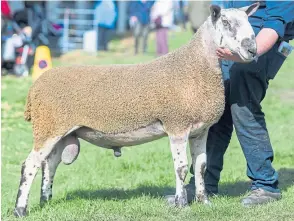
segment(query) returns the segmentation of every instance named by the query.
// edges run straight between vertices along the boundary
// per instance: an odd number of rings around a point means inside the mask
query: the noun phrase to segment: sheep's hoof
[[[175,201],[175,206],[182,208],[187,206],[188,204],[187,195],[181,196],[177,196],[176,194]]]
[[[188,206],[188,200],[187,193],[185,190],[182,195],[183,196],[180,196],[176,195],[175,198],[175,206],[178,207],[182,207],[180,208]]]
[[[205,204],[203,205],[212,206],[212,204],[208,198],[209,197],[205,194],[198,194],[200,195],[196,195],[196,201]]]
[[[165,199],[168,204],[168,205],[172,206],[176,206],[175,201],[175,195],[167,195],[166,194]]]
[[[212,207],[212,205],[211,201],[207,198],[205,200],[201,202],[201,203],[205,205],[205,206]]]
[[[14,215],[17,217],[22,217],[26,216],[26,208],[22,207],[16,207],[14,210]]]
[[[203,204],[209,207],[212,207],[213,205],[210,200],[209,201],[208,199],[204,201]]]
[[[40,207],[44,207],[52,198],[52,195],[47,196],[49,197],[43,196],[41,196],[40,199]]]
[[[65,141],[65,146],[66,146],[63,151],[61,157],[63,163],[67,165],[69,165],[73,163],[77,158],[79,154],[80,150],[80,144],[78,139],[74,137],[67,137]]]

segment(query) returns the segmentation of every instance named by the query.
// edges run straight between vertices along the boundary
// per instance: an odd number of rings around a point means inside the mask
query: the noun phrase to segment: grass
[[[247,220],[294,220],[294,145],[293,141],[294,121],[294,55],[292,54],[287,60],[274,81],[271,81],[267,96],[263,102],[263,106],[266,116],[268,127],[275,153],[274,167],[279,171],[281,188],[283,193],[283,199],[279,202],[247,209],[241,207],[239,201],[246,193],[249,183],[246,173],[246,163],[240,147],[235,135],[225,156],[225,162],[220,185],[221,196],[212,199],[213,207],[208,207],[195,203],[188,208],[178,209],[167,206],[163,198],[166,193],[173,193],[175,185],[173,166],[167,138],[135,147],[122,149],[122,158],[115,158],[112,152],[83,142],[79,158],[73,165],[67,166],[61,164],[58,169],[53,188],[53,199],[48,205],[41,209],[38,204],[40,195],[40,173],[38,174],[32,187],[29,202],[29,216],[21,220],[114,220],[118,221],[135,220],[150,220],[154,221],[165,220]],[[2,163],[1,216],[2,220],[18,220],[12,216],[20,175],[20,166],[27,156],[32,147],[32,140],[31,125],[23,120],[23,109],[27,92],[32,79],[19,79],[7,76],[2,79]],[[135,63],[152,59],[155,50],[154,41],[151,35],[150,44],[150,54],[134,56],[127,40],[120,42],[113,42],[111,46],[112,51],[108,54],[100,53],[96,56],[90,56],[80,52],[73,53],[54,60],[55,66],[82,63],[86,64]],[[190,33],[173,33],[170,40],[171,48],[176,48],[185,43],[191,37]]]

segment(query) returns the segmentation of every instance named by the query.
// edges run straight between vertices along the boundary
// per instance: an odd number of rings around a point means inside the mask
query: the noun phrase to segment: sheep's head
[[[256,56],[257,49],[254,32],[249,22],[248,21],[248,17],[254,13],[259,7],[259,3],[255,3],[247,7],[236,9],[222,9],[216,5],[210,5],[211,16],[210,16],[213,28],[216,31],[213,34],[214,41],[217,47],[225,47],[231,50],[231,52],[237,54],[241,57],[244,62],[249,62],[253,60]]]

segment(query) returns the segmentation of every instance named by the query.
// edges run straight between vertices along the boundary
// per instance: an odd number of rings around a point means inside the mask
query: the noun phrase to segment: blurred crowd
[[[23,1],[24,7],[12,12],[10,5],[11,1],[2,0],[1,3],[1,40],[2,49],[1,58],[1,68],[12,68],[21,74],[27,74],[32,64],[33,56],[36,47],[40,45],[47,45],[50,49],[55,41],[50,41],[50,37],[62,37],[63,33],[62,29],[64,24],[58,24],[48,20],[46,14],[46,1]],[[168,31],[175,29],[181,29],[186,30],[188,21],[193,32],[196,32],[199,27],[209,14],[208,7],[209,1],[168,0],[158,0],[152,1],[148,0],[138,0],[136,1],[129,1],[127,7],[127,14],[126,25],[132,33],[134,38],[134,53],[146,53],[148,49],[148,36],[151,31],[155,31],[156,41],[156,52],[158,57],[169,52],[168,39]],[[94,12],[94,19],[97,32],[97,50],[107,51],[109,42],[116,34],[115,30],[120,19],[118,1],[110,0],[99,0],[93,2]],[[70,2],[64,2],[65,5]]]
[[[49,37],[55,37],[53,36],[61,37],[62,33],[60,25],[55,24],[46,19],[45,1],[23,1],[23,7],[17,7],[12,10],[11,4],[16,3],[11,1],[1,0],[1,74],[4,75],[9,72],[19,76],[27,76],[31,67],[32,67],[34,60],[34,55],[37,47],[43,45],[50,46]]]
[[[128,23],[134,37],[135,54],[139,53],[140,49],[141,49],[143,53],[146,53],[148,45],[148,36],[150,32],[154,30],[156,34],[156,51],[158,56],[168,53],[169,49],[168,44],[168,31],[181,26],[185,31],[187,27],[186,23],[190,22],[192,30],[195,33],[199,27],[209,15],[208,7],[210,3],[209,1],[199,1],[177,0],[158,0],[152,1],[148,0],[138,0],[136,1],[131,1],[128,6]],[[97,16],[103,14],[103,19],[98,23],[99,31],[98,29],[99,35],[98,49],[107,50],[108,43],[111,39],[111,35],[112,31],[115,27],[118,12],[116,6],[115,1],[103,0],[98,2],[96,6]]]

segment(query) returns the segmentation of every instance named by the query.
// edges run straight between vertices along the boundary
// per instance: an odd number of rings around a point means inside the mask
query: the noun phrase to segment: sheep
[[[39,77],[31,87],[27,97],[25,119],[32,122],[34,144],[32,150],[22,165],[20,183],[14,211],[15,215],[19,217],[25,216],[30,188],[38,169],[42,168],[41,203],[47,202],[52,196],[52,188],[53,180],[57,167],[62,160],[69,165],[79,153],[78,137],[98,146],[116,150],[119,156],[121,146],[132,146],[148,142],[168,136],[173,159],[176,182],[176,190],[175,205],[181,207],[187,205],[187,195],[184,187],[184,183],[188,168],[186,149],[189,140],[196,182],[196,200],[206,204],[210,202],[205,192],[204,175],[206,164],[206,141],[209,128],[219,120],[224,110],[224,90],[223,81],[218,59],[215,53],[216,47],[228,47],[232,52],[240,55],[244,62],[252,62],[255,58],[256,44],[253,30],[248,21],[248,16],[258,9],[260,4],[256,3],[247,7],[236,9],[223,9],[215,5],[210,6],[210,15],[198,31],[187,44],[168,54],[148,62],[131,65],[114,65],[59,67],[49,70]],[[67,152],[74,151],[73,158],[66,158]]]

